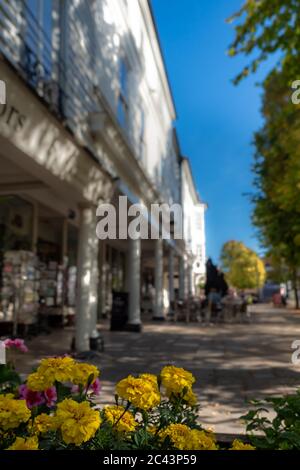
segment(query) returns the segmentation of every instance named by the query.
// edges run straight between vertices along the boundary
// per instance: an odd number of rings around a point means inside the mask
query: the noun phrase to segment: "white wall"
[[[67,118],[67,124],[77,136],[82,144],[88,147],[114,176],[118,176],[112,164],[112,157],[104,146],[95,144],[89,134],[89,118],[91,113],[102,110],[95,89],[99,89],[104,96],[111,110],[116,116],[120,86],[120,68],[121,58],[125,59],[129,69],[128,80],[128,127],[124,130],[136,159],[145,170],[147,176],[156,188],[164,202],[179,202],[179,169],[176,144],[174,140],[173,125],[176,115],[160,49],[147,0],[50,0],[41,0],[40,5],[48,12],[50,4],[53,5],[52,18],[43,19],[42,28],[46,28],[49,39],[48,43],[45,35],[39,33],[35,21],[30,18],[22,0],[3,0],[5,8],[1,13],[5,30],[0,41],[0,48],[17,66],[21,56],[24,60],[22,37],[28,40],[27,25],[35,25],[30,34],[31,44],[41,60],[46,62],[54,80],[58,77],[65,91],[63,99],[63,108]],[[52,78],[48,76],[44,79],[48,82]],[[38,18],[39,13],[35,10],[34,15]]]
[[[97,99],[92,100],[94,86],[100,88],[116,117],[117,112],[120,84],[120,64],[124,59],[128,67],[128,125],[124,130],[134,154],[161,195],[166,202],[179,201],[179,170],[173,133],[174,108],[155,32],[146,0],[91,0],[69,0],[64,3],[65,32],[64,55],[68,68],[68,80],[73,98],[68,104],[68,111],[75,129],[81,126],[84,135],[88,112],[97,110]]]
[[[196,191],[187,159],[183,159],[181,168],[182,178],[182,202],[184,218],[184,238],[187,250],[190,256],[190,261],[192,265],[193,278],[194,283],[198,283],[200,278],[205,275],[206,248],[205,231],[205,215],[206,205],[200,201]]]

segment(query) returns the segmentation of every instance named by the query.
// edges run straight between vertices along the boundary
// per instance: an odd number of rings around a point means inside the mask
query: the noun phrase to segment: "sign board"
[[[4,342],[5,341],[0,341],[0,364],[6,364],[6,348]]]
[[[126,292],[117,292],[113,291],[113,298],[111,316],[111,331],[120,331],[125,330],[126,325],[128,320],[128,306],[129,294]]]

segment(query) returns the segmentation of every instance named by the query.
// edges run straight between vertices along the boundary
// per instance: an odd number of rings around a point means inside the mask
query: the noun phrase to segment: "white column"
[[[93,207],[88,206],[81,209],[80,218],[79,242],[78,255],[78,285],[76,311],[76,339],[75,337],[76,351],[79,352],[87,351],[91,348],[89,342],[91,333],[95,331],[97,320],[97,305],[98,265],[98,239],[96,235],[96,215]]]
[[[106,249],[105,243],[103,240],[99,241],[99,257],[98,255],[99,263],[99,280],[98,287],[99,291],[98,296],[98,311],[100,316],[104,315],[105,310],[106,290],[106,258],[105,260],[106,253],[105,249]]]
[[[154,281],[155,285],[155,294],[154,315],[154,319],[160,320],[164,319],[163,312],[163,240],[158,238],[155,242],[155,277]]]
[[[170,247],[169,250],[169,300],[170,302],[174,302],[175,298],[174,287],[174,251],[172,247]]]
[[[91,267],[91,274],[90,293],[89,297],[90,319],[90,337],[94,338],[98,336],[97,326],[98,320],[98,298],[99,276],[99,259],[98,255],[99,245],[99,239],[97,238],[95,228],[94,231],[94,237],[91,244],[91,250],[93,253]]]
[[[128,322],[129,328],[131,327],[136,330],[139,331],[141,327],[141,319],[140,296],[141,272],[141,239],[134,240],[129,238],[128,241],[129,246],[128,253],[127,267],[128,279],[129,303]]]

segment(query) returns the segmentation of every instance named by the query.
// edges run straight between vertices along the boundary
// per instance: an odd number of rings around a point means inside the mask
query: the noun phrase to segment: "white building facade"
[[[200,287],[205,282],[206,264],[206,251],[205,228],[205,212],[207,208],[206,203],[202,202],[197,191],[189,161],[187,158],[182,158],[181,169],[182,203],[184,218],[184,223],[185,257],[185,270],[186,288],[189,294],[193,296],[199,293]]]
[[[6,84],[6,104],[0,104],[0,221],[3,232],[0,249],[5,269],[5,287],[2,291],[2,323],[13,321],[27,326],[26,311],[41,311],[52,320],[75,316],[76,330],[76,350],[83,351],[90,349],[90,339],[97,335],[97,320],[111,312],[114,292],[128,292],[128,304],[127,328],[140,331],[144,312],[149,308],[154,319],[163,320],[166,313],[165,298],[174,303],[176,290],[184,296],[195,294],[199,276],[204,275],[203,267],[205,260],[204,207],[197,196],[187,160],[181,157],[174,125],[176,112],[160,47],[151,6],[147,0],[2,0],[0,10],[0,79]],[[150,210],[152,204],[182,204],[184,215],[184,239],[150,240],[121,239],[100,241],[96,235],[98,204],[113,203],[118,210],[119,196],[127,196],[129,207],[137,202]],[[10,295],[17,290],[8,274],[11,269],[22,271],[25,258],[32,259],[36,259],[28,271],[35,270],[36,276],[21,276],[24,314],[9,314]],[[23,226],[23,231],[10,221],[10,217]],[[186,278],[190,278],[190,287],[186,290]]]

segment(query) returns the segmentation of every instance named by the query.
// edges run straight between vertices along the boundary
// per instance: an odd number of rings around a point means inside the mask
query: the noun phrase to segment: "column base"
[[[90,337],[90,350],[93,351],[98,351],[103,352],[104,350],[104,340],[103,338],[100,334],[96,337]]]
[[[142,324],[126,324],[124,328],[124,331],[133,332],[142,332]]]

